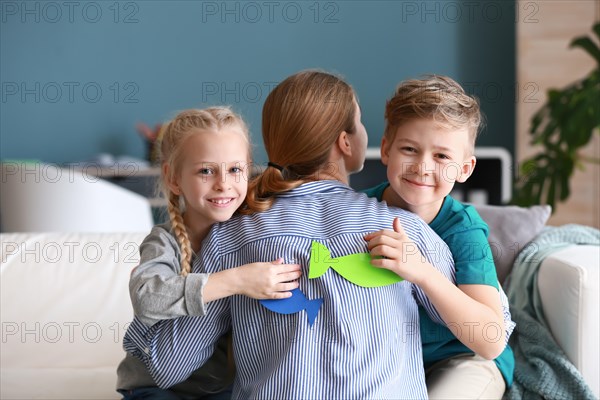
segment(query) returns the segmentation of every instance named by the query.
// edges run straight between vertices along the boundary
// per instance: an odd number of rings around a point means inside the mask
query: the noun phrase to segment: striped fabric
[[[233,328],[234,353],[237,370],[233,399],[262,398],[266,399],[379,398],[410,399],[427,397],[422,360],[417,305],[422,304],[434,321],[443,322],[421,289],[405,281],[380,288],[364,288],[351,284],[331,269],[318,279],[307,280],[312,239],[325,244],[333,257],[367,251],[364,234],[385,228],[391,229],[393,218],[399,216],[405,231],[431,263],[454,282],[454,268],[451,254],[446,246],[421,219],[403,210],[390,208],[336,181],[319,181],[305,184],[280,196],[270,211],[240,217],[214,226],[203,245],[193,272],[214,272],[251,262],[268,261],[282,256],[286,262],[302,264],[303,270],[299,286],[308,299],[323,298],[324,302],[313,326],[309,326],[304,311],[288,315],[275,313],[261,306],[259,302],[244,296],[234,296],[209,303],[206,317],[186,317],[160,322],[149,329],[142,324],[132,324],[125,340],[126,349],[144,360],[159,386],[169,387],[185,379],[210,357],[217,339]]]

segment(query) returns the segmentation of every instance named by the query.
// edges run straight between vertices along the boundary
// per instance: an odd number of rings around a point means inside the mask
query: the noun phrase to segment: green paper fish
[[[379,287],[401,282],[403,279],[392,271],[382,268],[375,267],[371,263],[371,255],[368,253],[357,253],[335,258],[331,258],[331,254],[327,247],[313,240],[311,250],[311,257],[309,267],[309,279],[320,277],[330,268],[334,270],[345,279],[361,287]]]

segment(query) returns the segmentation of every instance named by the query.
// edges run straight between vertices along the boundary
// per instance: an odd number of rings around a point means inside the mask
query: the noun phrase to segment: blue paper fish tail
[[[297,288],[292,291],[292,297],[281,299],[269,299],[259,300],[260,303],[266,308],[274,312],[281,314],[288,314],[286,315],[297,313],[306,309],[308,322],[312,326],[323,302],[323,298],[313,299],[315,300],[309,300],[299,288]]]
[[[323,298],[317,298],[319,299],[310,300],[306,306],[306,310],[308,319],[309,326],[312,326],[319,312],[320,308],[323,303]]]
[[[332,260],[330,251],[323,244],[313,241],[311,248],[311,255],[309,269],[309,279],[317,278],[323,275],[327,270],[330,266]]]

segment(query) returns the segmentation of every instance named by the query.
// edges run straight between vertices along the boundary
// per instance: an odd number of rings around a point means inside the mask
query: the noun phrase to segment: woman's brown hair
[[[268,167],[250,183],[246,200],[246,213],[268,210],[271,206],[275,195],[292,189],[306,182],[320,179],[318,173],[325,168],[332,147],[341,132],[353,133],[355,129],[355,95],[351,86],[335,75],[315,70],[307,70],[295,74],[287,78],[274,88],[265,101],[262,116],[262,128],[263,140],[270,163],[280,167]]]

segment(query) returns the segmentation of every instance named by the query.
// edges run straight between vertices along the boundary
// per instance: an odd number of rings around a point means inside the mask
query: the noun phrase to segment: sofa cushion
[[[15,399],[33,398],[56,399],[103,399],[120,398],[115,390],[117,365],[124,356],[121,343],[124,332],[133,315],[128,286],[130,272],[139,262],[138,246],[146,235],[142,233],[90,233],[86,234],[66,233],[22,234],[0,234],[1,284],[1,296],[2,350],[0,354],[1,375],[0,398]]]
[[[547,205],[538,205],[527,208],[515,206],[474,205],[479,214],[488,225],[490,230],[488,240],[497,271],[499,281],[503,282],[512,269],[515,260],[518,254],[533,238],[539,234],[545,225],[551,213],[551,207]]]

